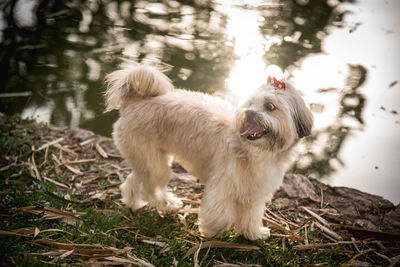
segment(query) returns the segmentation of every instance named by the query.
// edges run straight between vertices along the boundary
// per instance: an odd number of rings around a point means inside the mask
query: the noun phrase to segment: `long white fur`
[[[312,126],[312,116],[296,90],[290,89],[279,92],[268,86],[264,86],[241,107],[237,108],[222,99],[205,94],[174,89],[170,81],[164,74],[147,66],[137,65],[113,72],[107,76],[108,89],[106,93],[107,110],[120,109],[120,118],[113,126],[113,137],[117,146],[131,168],[132,172],[121,186],[122,201],[134,211],[147,204],[163,211],[173,211],[181,208],[182,202],[166,189],[172,173],[168,164],[171,155],[205,184],[205,189],[200,208],[200,232],[207,238],[233,228],[248,239],[269,238],[269,229],[263,226],[262,219],[266,201],[269,201],[273,193],[281,184],[284,172],[290,162],[292,148],[300,139],[295,125],[299,123],[309,131]],[[250,120],[246,114],[247,110],[253,110],[262,125],[268,129],[268,134],[258,140],[249,140],[239,134]],[[264,101],[274,101],[278,108],[275,112],[267,113],[263,107]]]

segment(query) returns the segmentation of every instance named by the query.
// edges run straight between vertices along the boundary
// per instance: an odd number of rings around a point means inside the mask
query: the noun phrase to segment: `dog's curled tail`
[[[148,66],[142,65],[131,65],[106,75],[105,81],[107,88],[105,93],[106,105],[106,112],[116,109],[120,109],[124,102],[130,99],[139,98],[144,98],[153,97],[165,94],[174,90],[174,88],[169,78],[159,71]]]

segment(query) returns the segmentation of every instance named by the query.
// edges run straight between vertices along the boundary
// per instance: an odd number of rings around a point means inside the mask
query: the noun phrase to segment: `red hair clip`
[[[273,85],[276,91],[277,90],[285,90],[286,88],[286,84],[282,81],[277,80],[275,77],[273,77],[269,76],[267,80],[267,83]]]

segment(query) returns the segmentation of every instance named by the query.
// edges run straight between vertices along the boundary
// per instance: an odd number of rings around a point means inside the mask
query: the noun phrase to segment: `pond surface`
[[[117,118],[117,112],[103,113],[104,106],[102,97],[104,75],[116,69],[123,60],[147,62],[161,66],[177,87],[244,98],[271,74],[279,77],[286,75],[304,95],[306,102],[310,104],[315,117],[315,128],[312,136],[305,139],[299,149],[299,155],[291,171],[323,179],[330,184],[353,187],[383,196],[397,204],[400,199],[400,79],[400,0],[375,1],[336,1],[332,0],[262,1],[194,0],[166,1],[108,1],[58,0],[49,1],[27,0],[0,2],[0,111],[38,119],[55,125],[85,128],[106,136],[110,136],[112,124]]]

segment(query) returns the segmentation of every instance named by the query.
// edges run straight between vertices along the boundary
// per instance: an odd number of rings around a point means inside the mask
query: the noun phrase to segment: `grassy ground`
[[[172,187],[176,194],[183,198],[185,206],[178,214],[160,214],[154,210],[145,209],[132,213],[121,205],[118,187],[129,172],[118,155],[110,140],[87,133],[80,133],[64,128],[53,128],[18,118],[1,116],[0,121],[0,257],[2,264],[27,266],[48,264],[63,265],[95,265],[174,266],[321,266],[347,266],[390,265],[396,255],[391,252],[386,256],[374,254],[375,249],[348,237],[344,233],[331,237],[310,222],[315,218],[302,216],[295,212],[290,215],[277,215],[272,202],[265,223],[272,228],[272,237],[265,241],[248,241],[230,232],[211,240],[202,239],[198,232],[197,215],[202,189],[201,185],[186,186],[177,182]]]

